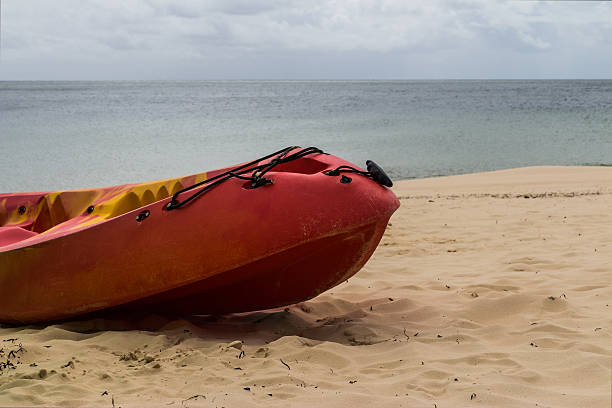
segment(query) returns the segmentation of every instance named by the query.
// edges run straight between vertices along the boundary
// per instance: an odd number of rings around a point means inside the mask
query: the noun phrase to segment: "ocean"
[[[104,81],[82,82],[0,82],[0,192],[41,191],[105,186],[180,176],[251,160],[290,145],[315,146],[362,166],[367,158],[378,162],[395,180],[467,173],[534,165],[612,165],[612,80],[444,80],[422,81]]]

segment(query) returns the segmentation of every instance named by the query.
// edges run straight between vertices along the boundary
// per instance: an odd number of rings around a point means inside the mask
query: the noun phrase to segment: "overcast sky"
[[[582,1],[562,1],[426,0],[130,0],[1,0],[2,6],[0,80],[23,79],[358,79],[465,78],[612,78],[612,2]]]

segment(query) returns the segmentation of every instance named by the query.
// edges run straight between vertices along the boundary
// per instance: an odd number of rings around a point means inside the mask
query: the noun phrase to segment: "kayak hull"
[[[170,211],[165,208],[171,196],[142,205],[145,196],[160,197],[156,191],[143,190],[143,184],[69,193],[62,208],[72,208],[77,201],[84,209],[79,214],[43,232],[0,247],[0,322],[17,324],[64,319],[91,312],[116,309],[169,311],[185,314],[199,314],[241,312],[283,306],[309,299],[349,278],[363,266],[380,241],[388,220],[400,203],[392,191],[361,175],[351,175],[349,184],[325,174],[325,170],[351,164],[331,155],[318,154],[294,161],[267,174],[274,184],[252,189],[243,180],[232,179],[225,181],[183,207]],[[37,194],[0,196],[0,201],[25,230],[36,230],[37,220],[24,221],[16,215],[19,202],[27,202],[26,216],[55,192]],[[98,215],[115,211],[113,205],[125,206],[126,197],[134,201],[135,190],[141,198],[132,210],[107,218]],[[197,176],[181,179],[182,185],[198,180]],[[201,177],[212,177],[223,170],[218,170]],[[50,205],[44,204],[51,209],[49,218],[57,214]]]
[[[324,238],[286,250],[274,255],[192,284],[119,306],[115,310],[170,312],[180,314],[223,314],[275,308],[301,302],[315,297],[325,290],[332,288],[345,281],[359,270],[373,253],[386,227],[386,221],[362,226],[350,231]]]

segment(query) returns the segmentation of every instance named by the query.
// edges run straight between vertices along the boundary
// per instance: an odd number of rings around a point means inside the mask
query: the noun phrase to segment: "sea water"
[[[612,80],[465,81],[186,81],[0,82],[0,192],[37,191],[93,187],[144,181],[185,175],[251,160],[290,145],[315,146],[362,166],[367,158],[378,162],[395,179],[458,174],[533,165],[608,165],[612,163]]]

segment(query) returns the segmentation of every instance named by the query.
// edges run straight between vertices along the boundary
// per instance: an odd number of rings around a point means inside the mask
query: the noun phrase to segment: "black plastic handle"
[[[388,187],[392,187],[393,183],[391,180],[382,168],[374,162],[368,159],[366,162],[367,169],[370,174],[375,181],[384,186]]]

